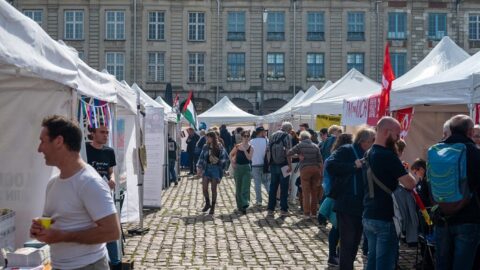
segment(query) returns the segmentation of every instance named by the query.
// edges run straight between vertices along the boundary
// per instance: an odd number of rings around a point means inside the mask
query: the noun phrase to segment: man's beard
[[[385,143],[386,148],[391,150],[395,152],[395,153],[397,152],[396,145],[397,140],[394,140],[392,136],[390,135],[389,135]]]

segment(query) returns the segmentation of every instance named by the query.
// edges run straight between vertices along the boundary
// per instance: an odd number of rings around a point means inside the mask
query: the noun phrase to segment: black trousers
[[[362,220],[362,216],[356,216],[343,213],[337,211],[337,217],[340,239],[340,254],[339,258],[340,260],[339,265],[341,270],[352,270],[354,269],[353,265],[357,254],[363,231]]]
[[[189,167],[190,171],[188,171],[192,174],[196,174],[197,170],[196,169],[197,158],[194,152],[188,152],[189,162]]]

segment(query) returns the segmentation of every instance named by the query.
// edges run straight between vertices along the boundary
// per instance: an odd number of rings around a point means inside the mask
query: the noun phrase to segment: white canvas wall
[[[42,119],[46,116],[53,114],[58,114],[70,116],[71,112],[71,91],[55,83],[36,79],[22,78],[15,78],[11,80],[0,80],[0,194],[0,207],[12,209],[16,212],[15,224],[16,228],[15,237],[16,247],[21,247],[29,237],[29,230],[32,218],[41,216],[44,204],[46,186],[51,177],[58,172],[55,168],[46,166],[43,155],[37,152]]]

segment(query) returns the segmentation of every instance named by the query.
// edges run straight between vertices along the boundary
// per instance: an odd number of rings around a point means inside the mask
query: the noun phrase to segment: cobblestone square
[[[125,250],[125,258],[131,258],[135,263],[135,269],[297,269],[337,269],[327,265],[328,255],[328,236],[329,228],[319,228],[316,222],[303,220],[296,205],[290,205],[290,215],[282,220],[277,213],[274,218],[266,218],[266,206],[249,208],[246,215],[235,212],[235,194],[233,178],[225,177],[219,186],[216,212],[213,217],[199,211],[203,205],[203,197],[201,187],[201,182],[198,178],[183,176],[179,184],[164,191],[161,210],[145,211],[145,225],[151,230],[144,236],[127,236]],[[400,254],[400,269],[414,269],[416,250],[402,246]],[[359,251],[355,265],[356,269],[363,269],[364,259]],[[250,198],[254,198],[254,190],[252,185]],[[264,199],[267,195],[264,190]]]

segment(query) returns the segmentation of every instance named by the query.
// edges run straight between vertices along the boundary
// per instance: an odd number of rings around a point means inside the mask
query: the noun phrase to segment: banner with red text
[[[363,98],[352,100],[344,100],[343,112],[342,117],[342,125],[347,125],[351,126],[362,125],[366,124],[374,127],[380,118],[380,113],[379,109],[380,103],[380,94],[376,94],[367,98]]]

